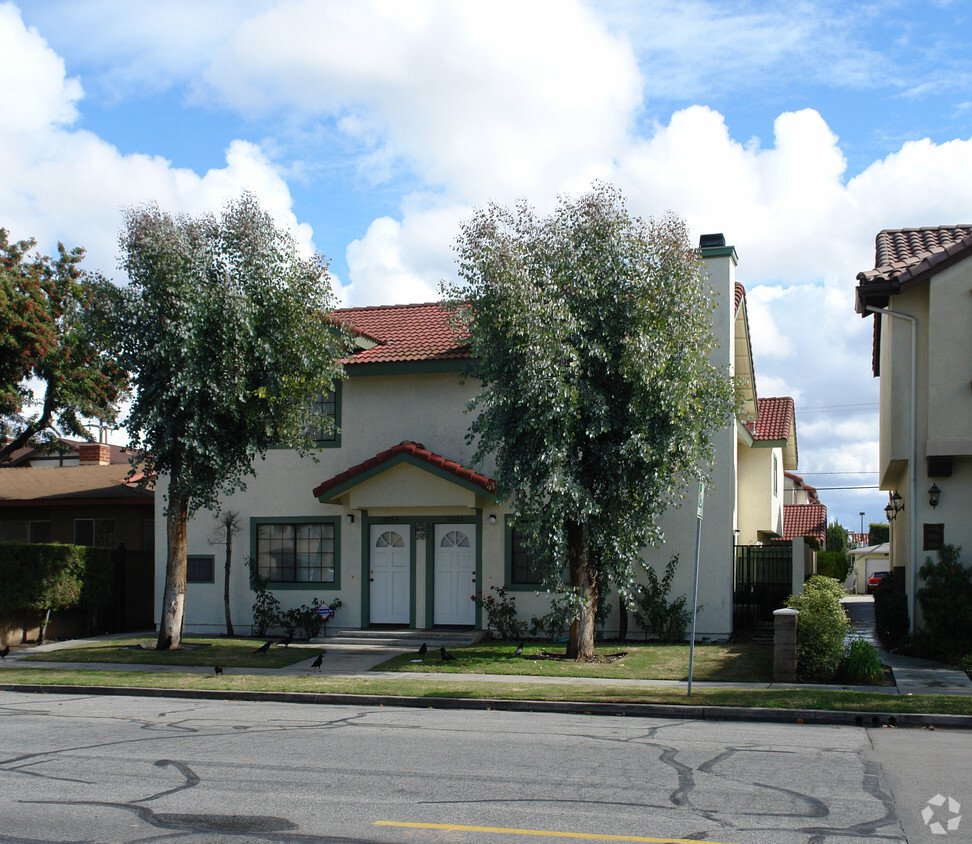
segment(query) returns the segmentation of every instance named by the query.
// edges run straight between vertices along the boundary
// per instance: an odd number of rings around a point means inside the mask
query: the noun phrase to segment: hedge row
[[[5,542],[0,545],[0,613],[43,613],[79,607],[93,614],[108,599],[112,578],[112,562],[110,549],[56,544],[29,544]]]

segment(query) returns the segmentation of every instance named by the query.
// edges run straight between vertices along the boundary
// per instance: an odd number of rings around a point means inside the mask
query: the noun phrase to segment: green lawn
[[[415,653],[395,657],[374,669],[383,671],[477,674],[499,674],[528,676],[627,679],[687,680],[690,648],[686,645],[634,645],[602,644],[595,647],[595,653],[603,658],[624,651],[624,657],[604,662],[582,662],[542,658],[542,653],[563,655],[563,643],[533,642],[527,644],[521,657],[513,656],[515,643],[490,641],[451,651],[457,660],[443,663],[437,651],[430,651],[420,663]],[[773,653],[770,645],[707,645],[696,646],[692,679],[699,681],[744,682],[771,682]]]
[[[268,652],[261,654],[254,653],[267,639],[190,637],[184,638],[184,647],[177,650],[160,651],[155,649],[155,639],[133,638],[113,639],[45,652],[31,653],[29,657],[31,661],[157,665],[175,666],[220,665],[227,667],[281,668],[314,656],[323,649],[316,646],[292,645],[285,647],[273,643]]]
[[[689,649],[684,645],[625,645],[623,658],[587,663],[541,658],[541,651],[563,654],[563,644],[529,643],[522,657],[514,657],[512,642],[488,642],[453,651],[457,661],[443,663],[435,650],[419,664],[415,653],[405,654],[378,666],[376,670],[400,672],[397,677],[334,677],[311,674],[282,676],[233,673],[218,677],[214,674],[90,669],[22,668],[8,662],[0,671],[0,682],[9,684],[70,685],[90,686],[326,693],[442,698],[537,700],[679,704],[810,709],[870,712],[972,714],[972,696],[906,696],[809,687],[798,689],[695,689],[689,698],[684,687],[666,688],[602,684],[530,682],[532,676],[552,677],[686,680]],[[114,639],[30,655],[30,659],[51,662],[103,663],[178,666],[219,664],[234,669],[253,667],[280,668],[308,658],[322,650],[316,646],[292,645],[288,648],[273,644],[267,654],[253,653],[264,640],[187,637],[185,648],[175,651],[154,651],[154,639]],[[698,681],[770,683],[772,668],[772,647],[761,645],[698,645],[693,678]],[[601,658],[616,654],[622,649],[609,643],[595,649]],[[518,675],[510,681],[476,681],[476,675]],[[447,673],[455,678],[426,678],[415,672]]]
[[[534,684],[526,677],[523,682],[479,682],[467,677],[453,681],[425,679],[404,674],[399,678],[368,678],[319,676],[229,675],[165,673],[87,670],[27,669],[9,667],[0,671],[0,682],[11,684],[67,685],[173,689],[211,689],[225,691],[265,691],[377,695],[437,698],[577,701],[584,702],[680,704],[826,710],[864,712],[962,714],[972,716],[972,698],[965,696],[916,696],[807,688],[770,690],[724,689],[696,689],[689,698],[684,689],[595,686],[579,684]]]

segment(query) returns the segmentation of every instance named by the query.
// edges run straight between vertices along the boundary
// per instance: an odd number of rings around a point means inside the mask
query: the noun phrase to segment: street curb
[[[867,712],[655,704],[455,698],[296,692],[252,692],[248,691],[33,684],[0,684],[0,691],[47,694],[98,695],[252,702],[268,702],[322,705],[346,705],[455,710],[498,711],[719,721],[741,721],[842,726],[972,729],[972,716],[962,715]]]

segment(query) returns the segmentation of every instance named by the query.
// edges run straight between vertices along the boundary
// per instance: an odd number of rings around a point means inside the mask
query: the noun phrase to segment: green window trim
[[[335,591],[341,589],[341,553],[340,549],[341,521],[339,516],[318,517],[302,516],[298,517],[250,517],[250,556],[257,561],[259,573],[264,576],[273,572],[267,571],[274,544],[288,556],[293,557],[294,579],[269,579],[269,587],[274,590],[322,590]],[[321,556],[320,564],[314,566],[309,558],[305,562],[308,570],[319,568],[333,571],[333,580],[297,580],[298,572],[302,568],[300,556],[311,558],[317,555]],[[317,540],[331,543],[332,566],[325,566],[327,550],[311,551],[310,546]],[[326,530],[315,536],[302,536],[298,526],[321,526],[330,527],[330,537]],[[263,539],[264,545],[264,560],[261,560],[260,526],[278,527],[295,526],[293,531],[282,530],[265,532]],[[301,543],[306,543],[306,547],[302,550]],[[293,544],[293,551],[286,547]]]
[[[321,396],[315,397],[314,402],[319,407],[324,404],[324,410],[329,410],[334,422],[334,431],[328,438],[315,440],[316,447],[324,449],[340,448],[342,433],[341,427],[342,387],[341,382],[336,382],[330,396]],[[328,404],[333,404],[333,408],[326,408]]]
[[[504,557],[504,567],[505,585],[508,591],[536,591],[544,587],[539,577],[534,581],[514,582],[514,555],[519,552],[516,546],[511,515],[506,515],[505,520]]]

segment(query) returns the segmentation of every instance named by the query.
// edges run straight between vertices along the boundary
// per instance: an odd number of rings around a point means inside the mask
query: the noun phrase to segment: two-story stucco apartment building
[[[507,522],[507,503],[494,500],[489,466],[471,467],[472,448],[465,439],[471,420],[465,408],[477,385],[462,376],[469,362],[466,347],[450,328],[449,314],[437,303],[342,309],[335,314],[355,333],[357,350],[345,365],[347,377],[328,400],[339,431],[321,445],[315,460],[282,449],[269,452],[244,490],[224,500],[223,506],[239,514],[244,527],[232,564],[232,614],[237,630],[247,630],[253,599],[244,558],[253,558],[284,608],[339,598],[342,602],[331,628],[356,628],[382,624],[426,629],[438,625],[482,627],[484,620],[471,595],[503,584],[515,593],[523,620],[547,611],[550,595],[534,578],[520,541]],[[735,543],[756,543],[782,535],[785,471],[796,469],[796,428],[792,399],[757,399],[744,291],[735,281],[736,252],[720,235],[701,248],[717,305],[714,315],[720,365],[739,378],[745,402],[742,417],[717,435],[717,457],[704,498],[698,635],[724,639],[732,633]],[[222,549],[210,544],[215,524],[211,513],[197,512],[188,530],[189,574],[185,628],[187,632],[220,632],[223,628]],[[682,559],[674,594],[690,594],[697,524],[697,490],[686,490],[688,506],[664,515],[665,546],[644,551],[644,557],[662,570],[674,552]],[[619,628],[617,606],[604,627],[608,635]],[[156,542],[163,548],[165,519],[157,518]],[[157,567],[157,594],[163,594],[164,566]],[[803,583],[802,557],[794,581]]]
[[[880,380],[880,488],[890,493],[888,512],[891,528],[891,564],[898,583],[906,586],[913,624],[918,570],[927,557],[933,558],[943,543],[964,547],[966,561],[972,548],[972,290],[972,225],[882,230],[876,237],[875,268],[857,274],[856,311],[874,321],[872,371]]]

